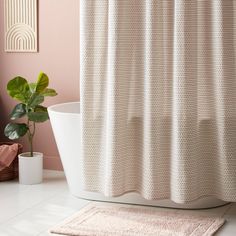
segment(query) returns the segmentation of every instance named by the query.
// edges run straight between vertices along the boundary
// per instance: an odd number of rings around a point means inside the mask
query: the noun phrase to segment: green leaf
[[[12,140],[17,139],[23,136],[27,133],[28,129],[28,126],[26,124],[22,123],[10,123],[5,127],[4,132],[5,136]]]
[[[30,83],[29,86],[31,93],[34,93],[36,89],[36,83]]]
[[[15,99],[24,103],[26,103],[29,96],[29,86],[27,80],[19,76],[16,77],[8,82],[7,87],[7,91],[10,96]]]
[[[17,104],[14,108],[10,115],[10,119],[12,120],[16,120],[15,119],[23,117],[26,113],[26,105],[22,103],[18,104]]]
[[[38,105],[42,103],[44,100],[44,96],[41,95],[37,93],[34,93],[30,98],[28,102],[28,106],[29,108],[33,108]]]
[[[57,93],[54,89],[48,88],[46,88],[42,93],[41,91],[41,95],[46,96],[56,96],[57,94]]]
[[[32,112],[28,113],[29,120],[35,122],[39,123],[40,122],[44,122],[49,119],[48,112],[46,111],[34,111],[36,112]]]
[[[45,73],[41,72],[38,77],[38,79],[36,85],[36,89],[35,91],[39,93],[43,92],[48,86],[49,85],[49,81],[48,77]]]
[[[47,112],[47,107],[41,106],[42,105],[37,105],[34,110],[36,113],[36,111],[39,112]]]

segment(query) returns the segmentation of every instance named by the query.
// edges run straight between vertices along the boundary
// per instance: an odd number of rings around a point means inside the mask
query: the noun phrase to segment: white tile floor
[[[49,228],[71,215],[90,202],[88,201],[76,198],[69,194],[63,172],[51,171],[44,171],[44,184],[28,186],[20,185],[16,181],[4,182],[0,182],[0,236],[38,236],[52,235],[47,232]],[[224,216],[227,220],[227,222],[216,235],[219,236],[236,236],[236,203],[209,210],[200,210],[203,212],[218,215],[225,213]],[[186,213],[196,213],[200,211],[180,210]]]

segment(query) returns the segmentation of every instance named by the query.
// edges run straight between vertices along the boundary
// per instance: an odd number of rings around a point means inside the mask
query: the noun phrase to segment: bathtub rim
[[[79,116],[81,115],[80,106],[81,102],[79,101],[75,101],[77,102],[68,102],[55,104],[48,107],[47,109],[49,113],[54,113],[66,115],[72,115]],[[58,108],[63,107],[70,105],[74,105],[72,104],[79,104],[79,112],[65,112],[57,110]]]

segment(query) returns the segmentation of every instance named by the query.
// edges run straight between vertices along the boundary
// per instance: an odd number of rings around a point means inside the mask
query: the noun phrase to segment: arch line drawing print
[[[4,23],[5,45],[5,52],[38,52],[37,37],[37,0],[4,0]]]

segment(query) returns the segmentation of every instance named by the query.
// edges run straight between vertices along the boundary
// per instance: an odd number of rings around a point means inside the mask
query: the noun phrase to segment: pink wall
[[[79,0],[39,0],[38,26],[39,40],[39,53],[8,53],[4,52],[4,36],[3,1],[0,1],[0,118],[0,134],[3,134],[3,127],[8,120],[8,115],[15,103],[7,94],[5,90],[7,82],[16,75],[20,75],[32,81],[36,79],[39,71],[43,71],[48,74],[50,81],[50,87],[55,88],[58,93],[58,97],[48,98],[44,105],[48,106],[57,103],[75,101],[79,100]],[[38,125],[35,141],[35,151],[43,152],[45,156],[44,161],[44,167],[50,169],[61,169],[61,165],[58,152],[52,132],[50,121]],[[19,142],[22,142],[27,150],[27,144],[25,138]],[[1,140],[5,139],[1,136]]]

